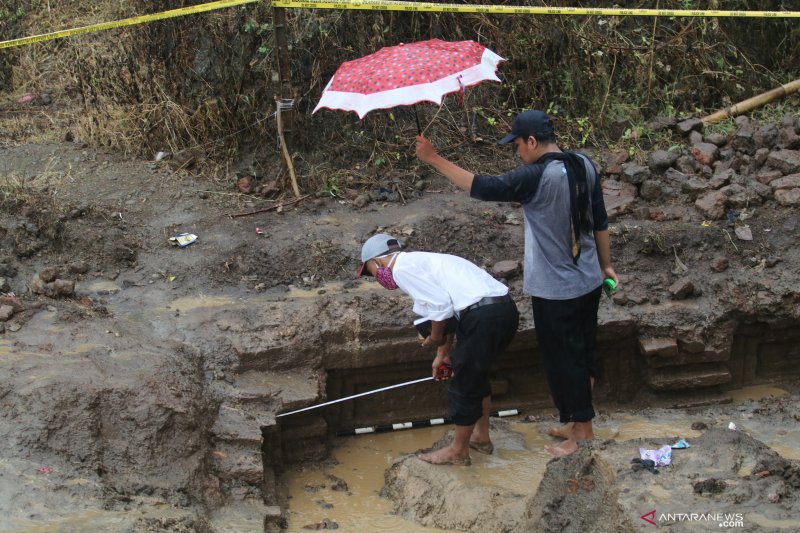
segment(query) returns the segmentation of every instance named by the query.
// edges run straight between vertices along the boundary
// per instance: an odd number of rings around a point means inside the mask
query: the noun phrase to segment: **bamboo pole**
[[[705,124],[715,124],[727,118],[736,116],[762,106],[771,101],[791,94],[800,90],[800,78],[781,86],[718,111],[700,119]]]

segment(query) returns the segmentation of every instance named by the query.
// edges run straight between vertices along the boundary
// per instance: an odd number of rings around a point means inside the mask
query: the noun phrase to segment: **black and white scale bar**
[[[337,431],[336,436],[349,436],[374,433],[380,433],[399,430],[442,425],[452,423],[452,419],[448,418],[431,419],[389,424],[357,428],[350,430]],[[518,409],[511,409],[492,412],[489,416],[496,417],[501,417],[519,415]]]

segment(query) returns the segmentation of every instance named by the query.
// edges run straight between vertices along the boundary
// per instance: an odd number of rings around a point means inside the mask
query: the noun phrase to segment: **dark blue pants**
[[[534,322],[543,364],[553,400],[559,412],[561,423],[591,421],[595,415],[593,408],[590,378],[595,376],[595,368],[597,320],[601,287],[583,296],[567,300],[554,300],[532,297]]]
[[[448,391],[450,415],[456,425],[467,426],[475,424],[482,417],[482,400],[491,394],[490,379],[490,365],[502,353],[512,340],[518,328],[519,314],[516,305],[512,301],[478,307],[461,315],[456,332],[456,345],[452,355],[454,376],[450,379]]]

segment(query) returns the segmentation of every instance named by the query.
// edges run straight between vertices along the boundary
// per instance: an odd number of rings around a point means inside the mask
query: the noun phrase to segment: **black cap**
[[[518,137],[528,138],[529,136],[533,136],[537,138],[548,137],[552,137],[554,133],[554,126],[549,116],[541,110],[529,110],[521,113],[516,117],[513,123],[511,133],[499,140],[497,144],[506,144],[511,142]]]

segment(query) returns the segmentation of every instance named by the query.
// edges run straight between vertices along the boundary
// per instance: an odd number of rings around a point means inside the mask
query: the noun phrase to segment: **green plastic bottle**
[[[605,278],[602,284],[602,288],[606,295],[610,297],[612,293],[616,290],[616,282],[611,278]]]

